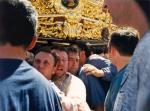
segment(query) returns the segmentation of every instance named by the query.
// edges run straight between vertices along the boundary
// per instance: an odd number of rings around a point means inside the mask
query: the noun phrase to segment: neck
[[[0,59],[19,59],[24,60],[26,55],[26,51],[22,46],[18,46],[14,47],[12,45],[8,44],[7,44],[3,46],[1,44],[0,49]]]
[[[123,57],[118,57],[115,65],[116,65],[116,66],[118,70],[118,71],[122,69],[123,67],[129,63],[131,57],[129,56],[121,56]]]

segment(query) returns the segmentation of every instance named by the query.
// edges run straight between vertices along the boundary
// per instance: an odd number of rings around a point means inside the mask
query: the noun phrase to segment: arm
[[[117,70],[115,66],[111,64],[106,64],[106,66],[100,69],[99,69],[93,65],[89,64],[85,64],[82,69],[85,74],[88,75],[92,75],[96,77],[104,77],[102,78],[108,81],[112,81],[110,80],[117,74]]]
[[[84,71],[86,75],[93,75],[97,77],[104,77],[104,71],[100,69],[99,69],[94,66],[90,64],[86,64],[84,65],[83,66],[83,71]]]

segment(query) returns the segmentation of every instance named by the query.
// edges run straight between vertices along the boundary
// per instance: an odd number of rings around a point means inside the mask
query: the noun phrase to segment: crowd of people
[[[150,20],[150,15],[149,11],[150,7],[150,0],[104,0],[104,7],[107,7],[112,17],[114,23],[123,28],[117,29],[107,37],[110,39],[108,43],[105,47],[91,47],[86,44],[86,42],[77,42],[71,43],[67,46],[54,45],[48,46],[42,46],[37,49],[35,53],[32,53],[31,49],[35,47],[37,39],[36,34],[38,23],[38,14],[29,0],[0,0],[0,111],[150,111],[150,92],[149,90],[150,86],[149,77],[150,79],[149,68],[150,62],[148,58],[150,54],[148,49],[150,36],[149,28]]]

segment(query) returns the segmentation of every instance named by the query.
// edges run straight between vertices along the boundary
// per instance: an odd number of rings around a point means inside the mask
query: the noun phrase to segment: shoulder
[[[76,87],[80,87],[79,86],[85,89],[85,86],[82,80],[79,78],[69,73],[69,74],[71,77],[70,86]]]
[[[35,106],[35,104],[32,104],[32,108],[37,110],[42,109],[44,110],[45,107],[49,107],[50,110],[60,111],[61,109],[61,107],[58,95],[57,94],[52,86],[52,83],[47,80],[43,75],[34,68],[24,61],[20,66],[18,72],[17,72],[19,76],[19,78],[24,78],[24,82],[26,82],[26,86],[24,87],[27,87],[28,92],[30,96],[30,101],[33,103],[40,104],[39,106]],[[20,72],[21,74],[18,73]]]
[[[72,79],[72,81],[76,83],[77,82],[82,84],[83,83],[82,80],[77,77],[73,75],[71,75]]]
[[[100,66],[110,65],[111,63],[111,61],[110,60],[95,54],[94,54],[90,56],[87,62],[88,63],[93,65],[97,67]]]
[[[22,78],[25,78],[31,86],[29,87],[33,87],[31,88],[37,91],[38,89],[39,91],[44,90],[42,91],[47,90],[53,90],[52,87],[51,82],[50,82],[39,72],[33,67],[29,65],[25,60],[20,66],[20,67],[17,73],[20,73],[20,76],[22,76]]]
[[[18,70],[18,72],[21,72],[23,77],[25,75],[32,78],[35,80],[41,81],[42,79],[42,81],[45,80],[47,81],[47,79],[38,71],[33,67],[30,65],[25,61],[23,61]]]
[[[92,60],[105,60],[105,58],[99,55],[95,54],[94,54],[90,56],[89,57],[89,61]]]

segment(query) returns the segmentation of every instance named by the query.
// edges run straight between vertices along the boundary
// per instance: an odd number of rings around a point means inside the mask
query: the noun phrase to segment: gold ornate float
[[[117,26],[112,25],[112,19],[110,15],[107,10],[108,9],[102,10],[104,0],[31,0],[31,1],[38,11],[39,15],[39,21],[38,36],[42,37],[51,38],[69,39],[92,40],[98,40],[102,38],[101,35],[101,30],[105,27],[109,29],[110,31],[114,30]]]

